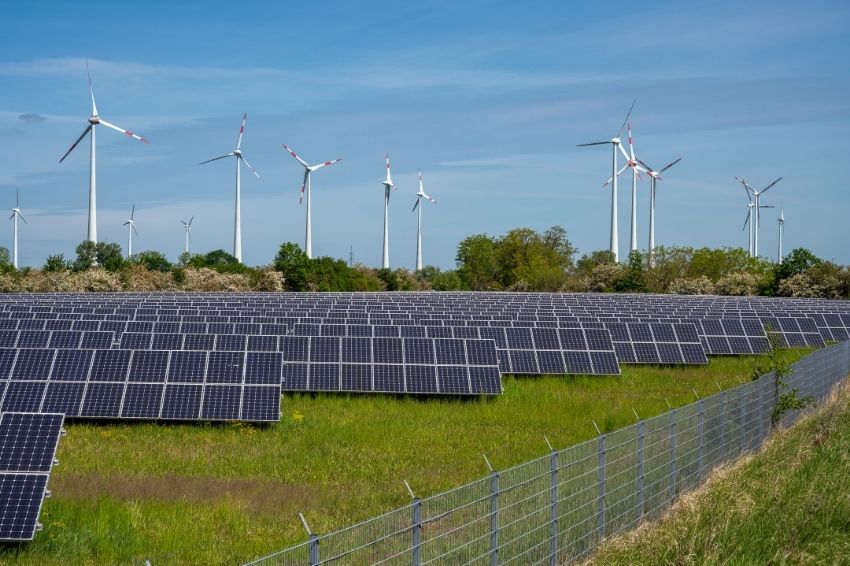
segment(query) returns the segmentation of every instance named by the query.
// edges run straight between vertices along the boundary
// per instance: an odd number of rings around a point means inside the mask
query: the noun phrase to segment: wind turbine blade
[[[126,135],[134,138],[145,143],[150,143],[149,141],[142,137],[132,132],[133,131],[126,130],[101,119],[100,124],[117,131]]]
[[[59,161],[61,164],[65,159],[90,131],[93,125],[89,125],[80,136],[72,145],[66,153],[62,157]]]
[[[632,103],[624,121],[621,127],[617,136],[615,136],[619,138],[622,134],[622,133],[628,122],[631,113],[634,107],[636,102],[636,98],[635,98]]]
[[[210,162],[222,159],[233,156],[235,154],[231,152],[222,156],[210,159],[199,163],[199,164],[203,164],[210,163]]]
[[[13,211],[12,215],[9,218],[9,220],[11,220],[15,218],[16,212]]]
[[[300,191],[299,202],[299,204],[302,204],[303,199],[305,192],[305,188],[309,178],[310,170],[306,168]]]
[[[420,200],[421,199],[417,197],[417,198],[411,212],[415,212],[416,209],[419,204]]]
[[[748,210],[748,212],[744,223],[742,229],[742,231],[745,230],[749,222],[751,214],[751,210]]]
[[[617,171],[616,175],[619,176],[629,168],[628,164],[624,166],[618,171]],[[603,188],[607,186],[611,183],[613,179],[609,178],[603,185]]]
[[[775,208],[775,206],[773,205],[759,205],[759,208]]]
[[[328,161],[326,161],[317,165],[312,166],[309,168],[313,171],[320,169],[324,167],[332,165],[341,161],[342,161],[342,158],[336,158],[336,159]]]
[[[624,157],[625,157],[626,161],[630,161],[631,159],[630,157],[623,147],[622,144],[617,144],[617,146]]]
[[[680,161],[681,161],[681,158],[679,158],[674,161],[670,163],[660,170],[658,173],[662,173],[676,164]]]
[[[239,156],[239,157],[251,171],[256,177],[256,178],[260,179],[260,175],[258,173],[242,155]]]
[[[596,142],[581,144],[579,144],[575,147],[580,147],[593,146],[600,145],[609,144],[612,142],[610,141],[602,141],[600,142]]]
[[[27,221],[21,212],[18,209],[17,213],[20,217],[21,219],[24,223],[28,223]]]
[[[135,206],[133,203],[131,211],[131,215],[130,219],[133,220],[134,218],[134,214]]]
[[[245,125],[247,117],[247,113],[244,113],[239,133],[237,144],[237,149],[238,151],[241,147],[241,143],[243,138]]]
[[[631,160],[634,161],[635,160],[635,156],[633,146],[633,140],[631,128],[631,124],[629,122],[628,127],[628,139],[629,149],[631,157]]]
[[[642,165],[645,169],[647,173],[651,173],[650,174],[654,172],[653,169],[644,162],[638,158],[635,160]]]
[[[195,216],[193,215],[190,220],[188,224],[188,226],[192,226],[191,225]]]
[[[16,187],[16,209],[20,207],[19,202],[19,187]]]
[[[766,187],[760,191],[760,194],[764,193],[780,181],[781,181],[783,177],[780,177],[771,183]]]
[[[749,195],[749,192],[755,193],[754,189],[749,185],[748,185],[744,179],[736,176],[737,177],[733,177],[740,182],[748,192]]]
[[[90,92],[92,103],[92,115],[97,116],[98,114],[96,106],[95,99],[93,92],[93,88],[89,68],[88,59],[86,59],[86,67]]]
[[[131,222],[131,227],[134,233],[138,236],[139,236],[139,234],[135,226],[134,222]]]
[[[285,144],[282,144],[283,148],[294,158],[301,164],[306,168],[308,168],[309,164],[296,154],[295,151],[290,148]]]

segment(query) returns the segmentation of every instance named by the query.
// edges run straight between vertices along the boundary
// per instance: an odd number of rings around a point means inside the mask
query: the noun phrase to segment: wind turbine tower
[[[783,179],[782,177],[778,178],[763,189],[759,191],[754,190],[745,180],[739,177],[734,177],[746,188],[748,195],[752,194],[752,222],[755,226],[752,226],[753,233],[752,246],[752,256],[757,258],[759,254],[759,243],[760,211],[761,208],[774,208],[771,206],[760,204],[760,196]]]
[[[244,113],[238,137],[236,149],[229,153],[224,155],[201,162],[201,165],[229,157],[234,157],[236,164],[236,179],[235,200],[234,223],[234,236],[233,255],[241,264],[242,258],[241,231],[241,165],[243,162],[256,177],[259,181],[260,176],[256,170],[247,162],[241,150],[241,145],[243,138],[245,125],[247,118],[247,113]]]
[[[18,217],[25,223],[27,223],[20,210],[19,197],[19,188],[16,192],[16,206],[12,210],[12,214],[9,219],[13,221],[13,265],[16,270],[18,267]]]
[[[305,171],[301,189],[299,203],[302,202],[306,191],[306,198],[305,247],[305,253],[308,258],[312,258],[312,233],[311,210],[311,174],[315,171],[324,167],[329,166],[341,161],[343,158],[339,158],[314,165],[310,165],[285,144],[282,144],[283,148],[304,167]]]
[[[185,231],[185,244],[184,253],[188,254],[190,249],[191,235],[191,226],[194,218],[194,214],[188,223],[182,220],[180,221],[184,227]]]
[[[422,260],[422,241],[421,224],[422,212],[421,199],[424,198],[435,204],[438,202],[424,192],[422,174],[420,170],[419,175],[419,189],[416,195],[416,200],[412,210],[412,212],[418,209],[417,222],[417,234],[416,257],[416,271],[421,271],[423,267]]]
[[[778,264],[783,264],[783,250],[784,228],[784,210],[781,210],[780,215],[778,219],[778,253],[777,260]]]
[[[614,257],[615,261],[619,261],[617,219],[618,212],[617,195],[617,178],[624,169],[618,172],[617,167],[617,150],[623,153],[627,160],[629,157],[622,148],[620,136],[625,128],[632,110],[636,101],[636,98],[632,104],[622,125],[617,135],[609,140],[578,145],[578,147],[612,144],[612,175],[610,180],[602,185],[604,188],[610,182],[612,183],[611,204],[610,250]]]
[[[128,226],[128,247],[127,258],[129,259],[132,255],[132,236],[135,231],[137,236],[139,235],[136,229],[134,219],[134,204],[133,204],[130,217],[123,224],[124,226]]]
[[[383,240],[382,263],[382,268],[387,269],[390,267],[389,256],[388,205],[389,207],[390,194],[392,190],[397,190],[397,187],[392,183],[389,157],[387,153],[386,158],[386,180],[382,182],[384,189],[384,225]]]
[[[637,160],[643,167],[645,172],[649,175],[651,183],[650,188],[649,226],[649,241],[648,245],[649,261],[650,266],[654,267],[655,263],[654,259],[655,237],[655,215],[656,191],[657,181],[662,179],[661,174],[675,165],[682,159],[678,158],[658,171],[655,171],[641,160]]]
[[[96,129],[99,124],[146,143],[150,143],[146,139],[128,130],[123,129],[104,120],[99,117],[94,97],[91,78],[87,64],[87,69],[92,105],[92,112],[88,120],[89,124],[83,132],[58,162],[62,163],[86,135],[90,133],[90,176],[88,222],[87,240],[97,243],[96,195]]]

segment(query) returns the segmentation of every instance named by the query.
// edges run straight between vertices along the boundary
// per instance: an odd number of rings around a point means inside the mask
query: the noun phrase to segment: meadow
[[[761,359],[750,357],[711,358],[707,367],[623,366],[622,376],[580,376],[504,377],[504,395],[491,398],[459,399],[423,399],[377,395],[284,394],[281,421],[270,425],[66,422],[67,435],[60,440],[58,460],[49,485],[53,496],[45,501],[41,517],[44,528],[30,544],[0,547],[0,562],[9,564],[82,563],[136,564],[153,563],[233,564],[246,561],[307,539],[296,513],[303,512],[315,532],[328,532],[407,503],[410,499],[402,480],[407,480],[418,496],[427,496],[486,475],[483,453],[500,470],[547,453],[545,437],[558,449],[595,437],[594,421],[605,432],[634,423],[636,413],[644,419],[666,411],[669,404],[680,406],[750,379]],[[807,351],[787,351],[789,359],[798,359]]]

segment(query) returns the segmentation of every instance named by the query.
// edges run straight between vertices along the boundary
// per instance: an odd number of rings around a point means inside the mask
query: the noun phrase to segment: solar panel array
[[[99,350],[35,348],[19,349],[0,348],[0,411],[58,412],[71,417],[161,420],[212,420],[275,421],[279,419],[281,360],[279,355],[266,353],[146,350],[134,351],[117,349]]]
[[[649,323],[633,322],[627,323],[609,322],[604,324],[611,334],[620,363],[663,364],[704,364],[708,363],[696,326],[691,323],[678,323],[656,322]]]
[[[0,417],[0,541],[31,541],[40,527],[38,520],[52,467],[55,462],[55,456],[64,418],[62,414],[43,414],[4,412]]]
[[[500,394],[502,390],[495,345],[492,340],[442,338],[357,337],[323,336],[286,336],[279,338],[284,360],[282,386],[286,391],[327,391],[465,395]]]

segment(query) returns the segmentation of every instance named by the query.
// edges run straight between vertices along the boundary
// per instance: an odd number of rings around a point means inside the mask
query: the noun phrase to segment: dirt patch
[[[200,478],[173,476],[142,477],[119,475],[85,474],[63,474],[52,477],[49,486],[55,497],[81,501],[91,501],[106,496],[125,501],[143,500],[178,501],[207,505],[225,503],[266,515],[292,514],[315,503],[316,497],[312,490],[303,486],[255,480]]]

